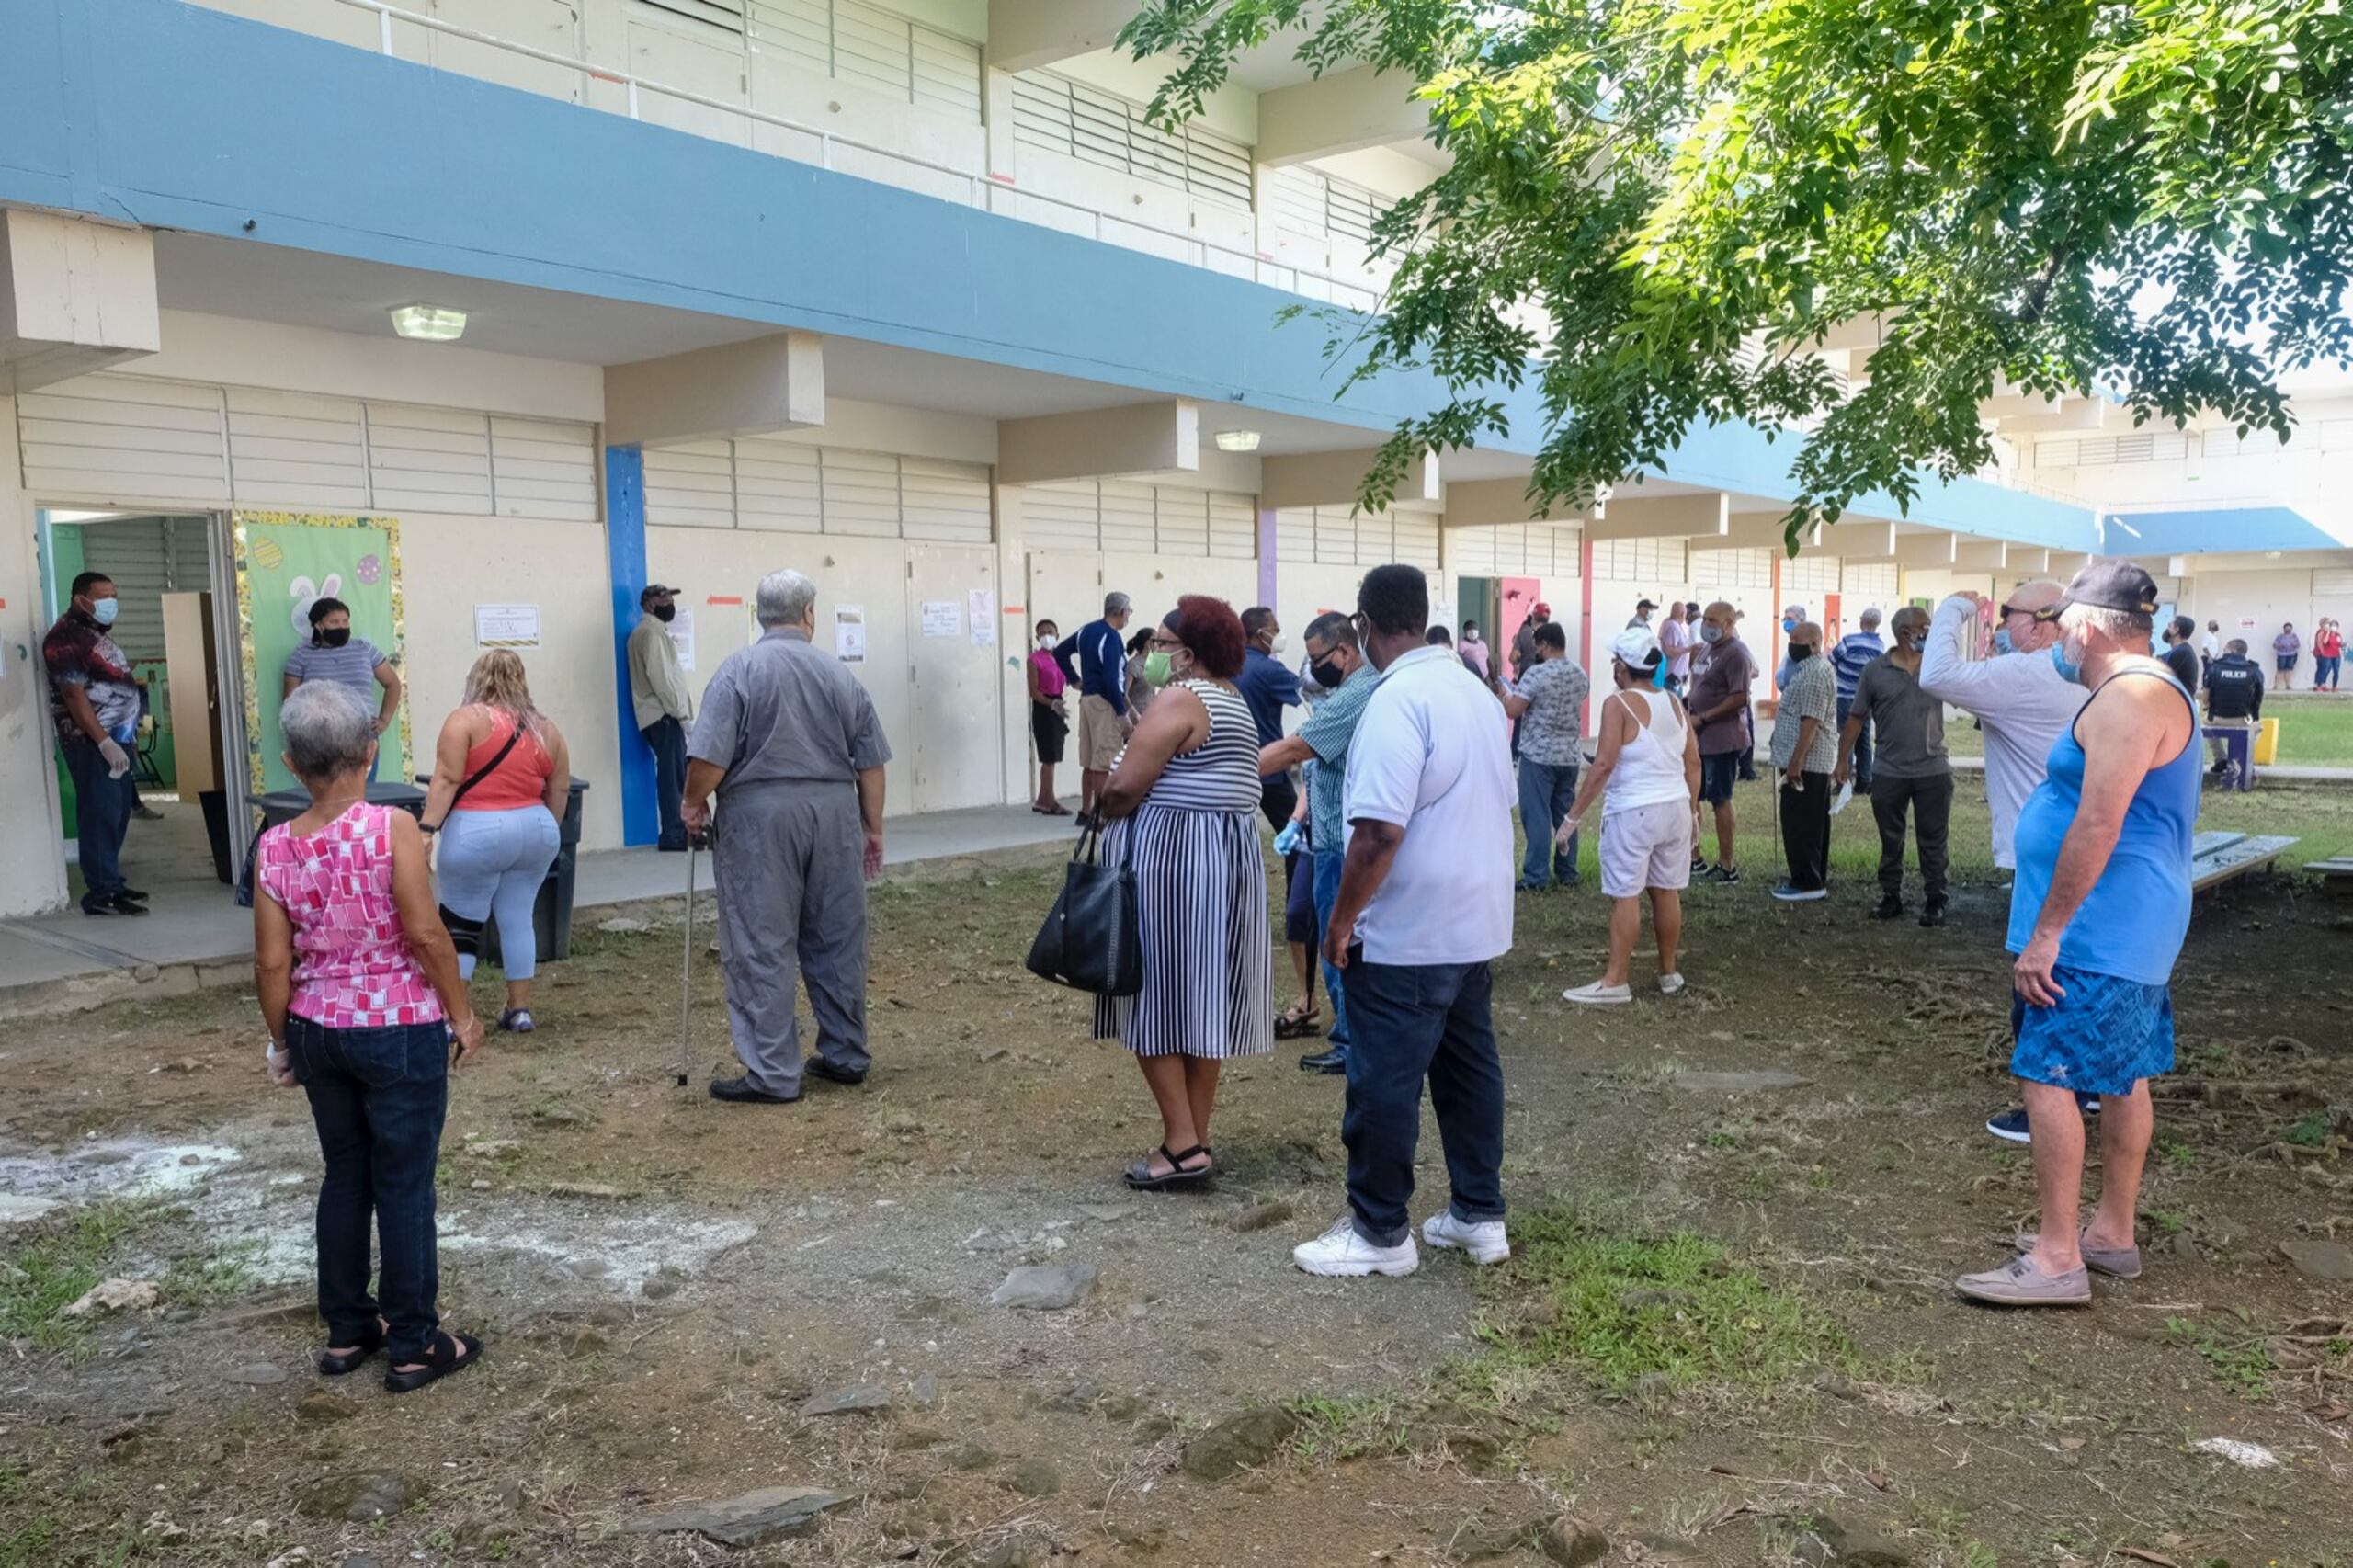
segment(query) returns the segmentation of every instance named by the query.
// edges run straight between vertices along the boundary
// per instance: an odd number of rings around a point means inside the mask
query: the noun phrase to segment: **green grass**
[[[1483,1332],[1506,1363],[1573,1370],[1610,1390],[1624,1393],[1646,1379],[1665,1389],[1768,1389],[1790,1383],[1814,1368],[1852,1364],[1855,1352],[1842,1331],[1823,1309],[1731,1262],[1719,1245],[1685,1231],[1656,1237],[1612,1234],[1595,1229],[1575,1216],[1552,1210],[1515,1222],[1513,1260],[1496,1270],[1483,1271],[1495,1309]]]
[[[2177,1316],[2166,1320],[2165,1331],[2170,1340],[2194,1349],[2218,1379],[2249,1400],[2262,1400],[2271,1393],[2271,1375],[2279,1369],[2263,1335],[2247,1334],[2245,1322],[2237,1324],[2237,1333],[2226,1335],[2208,1325]]]
[[[133,1207],[110,1204],[84,1209],[67,1219],[40,1225],[0,1255],[0,1262],[10,1267],[0,1270],[0,1339],[20,1341],[43,1349],[67,1348],[76,1343],[86,1329],[86,1321],[62,1317],[61,1312],[102,1279],[105,1264],[121,1240],[147,1219]]]
[[[1291,1402],[1290,1408],[1302,1423],[1290,1446],[1296,1456],[1308,1462],[1333,1462],[1370,1456],[1385,1456],[1405,1452],[1412,1447],[1411,1404],[1391,1394],[1342,1397],[1307,1396]]]

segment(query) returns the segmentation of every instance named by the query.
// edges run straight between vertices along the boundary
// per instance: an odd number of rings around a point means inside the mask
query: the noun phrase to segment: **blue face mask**
[[[1997,654],[2006,655],[2015,651],[2013,642],[2008,628],[2005,627],[1997,627],[1994,634],[1993,644]]]
[[[119,610],[119,600],[112,597],[93,600],[92,618],[102,627],[109,627],[115,622]]]
[[[2071,684],[2078,683],[2082,673],[2081,662],[2069,660],[2064,639],[2050,647],[2050,656],[2052,664],[2063,679]]]

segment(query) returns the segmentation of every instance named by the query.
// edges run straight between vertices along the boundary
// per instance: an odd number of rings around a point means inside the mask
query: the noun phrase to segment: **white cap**
[[[1641,670],[1649,668],[1662,657],[1662,651],[1654,635],[1645,628],[1637,626],[1626,629],[1615,636],[1611,643],[1611,652],[1616,658],[1632,669]]]

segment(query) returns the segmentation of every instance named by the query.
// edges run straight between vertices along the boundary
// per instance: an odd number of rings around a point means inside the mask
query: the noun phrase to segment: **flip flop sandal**
[[[1185,1162],[1197,1158],[1206,1161],[1211,1157],[1208,1146],[1197,1144],[1182,1152],[1173,1152],[1164,1143],[1157,1151],[1171,1167],[1167,1173],[1156,1175],[1151,1170],[1149,1159],[1138,1161],[1128,1168],[1122,1179],[1133,1190],[1167,1190],[1188,1187],[1205,1181],[1215,1173],[1209,1164],[1191,1170],[1185,1169]]]
[[[1320,1006],[1312,1006],[1303,1013],[1294,1007],[1278,1014],[1274,1023],[1274,1037],[1280,1040],[1302,1038],[1321,1031]]]
[[[535,1031],[535,1023],[529,1008],[510,1008],[504,1011],[498,1024],[500,1029],[506,1032],[528,1033]]]
[[[438,1331],[419,1358],[420,1366],[412,1371],[388,1370],[383,1381],[387,1392],[400,1394],[421,1389],[445,1377],[466,1369],[483,1358],[483,1342],[475,1336],[461,1335],[454,1336]]]
[[[315,1367],[324,1376],[337,1377],[355,1372],[386,1345],[386,1335],[380,1330],[356,1341],[356,1347],[347,1355],[336,1355],[330,1349],[322,1349],[315,1358]]]

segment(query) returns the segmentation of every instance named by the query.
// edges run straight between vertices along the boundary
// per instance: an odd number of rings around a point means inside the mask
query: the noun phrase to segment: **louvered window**
[[[638,0],[651,8],[740,36],[745,29],[745,0]]]
[[[1252,207],[1252,156],[1250,148],[1194,124],[1166,132],[1148,122],[1143,106],[1049,72],[1034,71],[1016,74],[1013,85],[1016,142],[1056,153],[1245,210]]]
[[[639,0],[653,8],[742,38],[755,52],[773,53],[809,72],[847,82],[931,110],[978,122],[983,103],[980,46],[859,0]]]
[[[990,480],[985,466],[844,449],[828,449],[762,437],[649,449],[642,456],[647,521],[655,526],[758,529],[986,544],[994,538]]]
[[[1686,581],[1686,547],[1682,540],[1605,540],[1595,544],[1593,570],[1596,577],[1662,584]]]
[[[1884,608],[1893,608],[1899,597],[1899,568],[1893,563],[1850,564],[1844,565],[1841,574],[1842,597],[1866,605],[1877,605]]]
[[[1781,572],[1786,591],[1819,595],[1842,591],[1839,563],[1837,557],[1816,553],[1802,552],[1797,558],[1785,562]]]
[[[1400,510],[1360,513],[1345,505],[1313,507],[1284,508],[1278,513],[1278,560],[1307,563],[1371,566],[1404,562],[1434,573],[1438,567],[1438,521],[1430,515]]]
[[[1099,550],[1199,558],[1255,559],[1256,511],[1253,496],[1118,481],[1081,481],[1029,484],[1020,489],[1023,542],[1028,549]]]
[[[1292,165],[1269,171],[1267,187],[1268,207],[1278,224],[1302,233],[1348,239],[1361,246],[1369,244],[1373,224],[1392,203],[1370,188],[1324,175],[1303,165]]]

